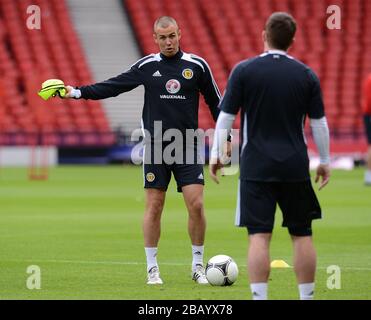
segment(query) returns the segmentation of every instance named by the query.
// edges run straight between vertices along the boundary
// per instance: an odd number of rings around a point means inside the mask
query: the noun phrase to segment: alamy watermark
[[[131,137],[131,141],[136,143],[131,152],[131,159],[132,163],[137,165],[146,164],[165,164],[169,165],[176,164],[205,164],[207,153],[211,159],[212,144],[215,133],[215,129],[201,130],[187,129],[183,131],[174,128],[163,130],[163,121],[154,121],[154,125],[151,131],[144,129],[137,129],[132,132]],[[218,153],[223,164],[230,166],[225,174],[230,175],[237,173],[239,162],[239,149],[238,144],[239,134],[239,130],[233,129],[231,133],[233,139],[232,144],[236,147],[232,147],[229,155],[227,151],[227,142]],[[220,130],[218,134],[222,141],[227,141],[229,134],[226,130]]]
[[[335,289],[341,289],[341,270],[339,266],[335,265],[330,265],[329,267],[328,265],[326,272],[331,275],[327,278],[327,282],[326,284],[328,289],[332,290]]]
[[[41,289],[41,270],[39,266],[35,265],[30,265],[29,267],[28,265],[26,272],[31,275],[29,275],[26,281],[26,286],[29,290],[40,289]]]
[[[326,22],[327,28],[331,30],[340,30],[341,28],[341,8],[337,5],[331,5],[327,7],[326,13],[329,14],[329,15]]]
[[[41,28],[41,10],[39,6],[37,5],[29,5],[26,10],[28,16],[26,22],[27,28],[31,30],[37,29],[38,30],[42,29]]]

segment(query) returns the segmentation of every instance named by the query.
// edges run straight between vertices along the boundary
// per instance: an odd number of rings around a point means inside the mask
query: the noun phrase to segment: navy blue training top
[[[220,113],[218,106],[221,96],[209,66],[204,59],[196,55],[179,51],[176,55],[169,58],[160,53],[148,55],[139,60],[127,71],[117,76],[102,82],[91,85],[79,87],[81,91],[81,98],[88,99],[102,99],[112,97],[131,90],[142,84],[145,88],[145,96],[142,114],[142,126],[150,132],[153,142],[154,134],[154,121],[162,121],[162,132],[168,129],[178,129],[184,134],[187,129],[198,129],[198,110],[200,92],[204,97],[215,121]]]
[[[304,181],[310,179],[309,170],[309,162],[303,128],[306,116],[316,120],[324,117],[324,107],[321,90],[318,78],[309,67],[289,56],[284,51],[269,51],[256,57],[241,62],[235,67],[230,76],[225,94],[220,103],[220,110],[230,114],[237,114],[241,108],[241,132],[242,144],[240,156],[240,179],[256,181],[278,181],[283,182]]]

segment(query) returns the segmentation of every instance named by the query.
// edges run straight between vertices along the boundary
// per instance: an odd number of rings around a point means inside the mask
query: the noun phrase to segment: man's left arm
[[[217,120],[213,145],[211,153],[211,158],[209,168],[211,178],[217,183],[219,183],[217,176],[217,172],[223,165],[221,162],[221,158],[223,147],[227,139],[227,135],[229,134],[236,116],[242,104],[242,90],[240,78],[240,67],[238,64],[233,70],[229,78],[226,90],[220,104],[221,112]]]
[[[201,88],[201,93],[202,93],[209,108],[213,118],[216,123],[220,113],[219,105],[220,103],[221,95],[218,87],[213,76],[211,69],[205,60],[203,64],[205,70],[203,76]],[[225,154],[228,158],[231,156],[232,149],[231,144],[232,137],[229,132],[227,138]]]
[[[203,95],[212,115],[215,122],[217,121],[220,111],[218,107],[221,98],[221,94],[213,76],[210,66],[208,65],[206,61],[202,61],[203,66],[204,68],[201,80],[200,87],[200,91],[202,95]]]

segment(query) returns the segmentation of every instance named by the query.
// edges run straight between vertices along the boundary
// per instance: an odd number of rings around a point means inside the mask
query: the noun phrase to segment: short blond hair
[[[170,25],[175,25],[178,29],[178,25],[175,19],[169,16],[161,16],[163,17],[159,17],[154,23],[153,31],[156,32],[156,29],[160,27],[163,28],[165,28],[169,26]]]

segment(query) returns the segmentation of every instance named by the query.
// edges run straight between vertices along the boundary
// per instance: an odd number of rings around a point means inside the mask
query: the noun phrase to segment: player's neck
[[[282,54],[286,55],[287,53],[288,52],[280,49],[270,49],[266,51],[266,52],[274,54]]]
[[[274,52],[287,54],[287,50],[278,49],[273,47],[268,44],[268,42],[264,42],[264,52],[271,52],[275,53]]]
[[[266,41],[264,44],[264,52],[274,53],[278,53],[287,54],[287,51],[280,49],[275,48],[270,46]]]
[[[176,59],[181,57],[182,53],[180,49],[180,47],[177,52],[174,55],[170,56],[164,55],[162,52],[160,53],[161,57],[162,58],[166,60],[171,60]]]

